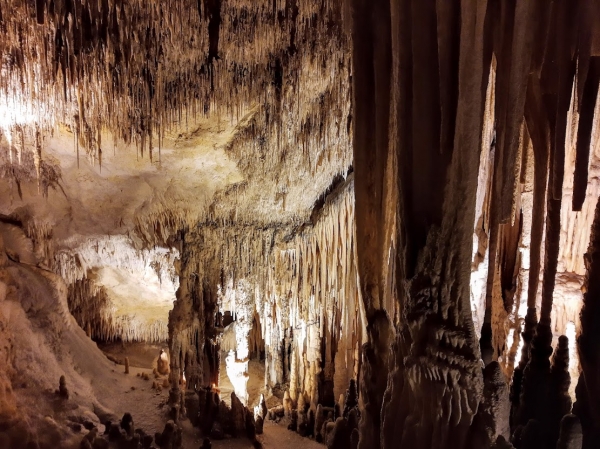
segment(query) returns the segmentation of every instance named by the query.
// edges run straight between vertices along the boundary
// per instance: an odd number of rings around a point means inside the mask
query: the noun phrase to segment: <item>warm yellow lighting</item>
[[[33,105],[29,102],[24,101],[21,97],[16,95],[8,96],[0,94],[0,128],[10,143],[12,143],[11,129],[16,126],[20,126],[30,124],[37,121],[37,116],[33,113],[34,109]],[[46,113],[39,107],[37,107],[39,113]]]

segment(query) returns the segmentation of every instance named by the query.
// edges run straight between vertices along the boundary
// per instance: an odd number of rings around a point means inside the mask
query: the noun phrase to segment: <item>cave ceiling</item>
[[[0,55],[0,165],[0,209],[6,228],[17,222],[34,241],[32,260],[61,272],[70,281],[93,279],[107,290],[115,302],[144,278],[149,266],[164,263],[164,254],[147,256],[142,272],[130,268],[139,264],[120,261],[108,271],[100,268],[120,250],[144,261],[143,251],[162,245],[176,258],[178,251],[172,239],[180,230],[198,225],[244,226],[292,230],[309,220],[315,205],[335,182],[346,177],[352,166],[350,96],[351,69],[347,31],[342,26],[343,9],[335,2],[282,1],[260,2],[245,0],[221,1],[36,1],[4,0],[0,2]],[[146,282],[161,290],[160,275]],[[162,297],[174,298],[175,281]],[[105,258],[89,257],[93,249]]]

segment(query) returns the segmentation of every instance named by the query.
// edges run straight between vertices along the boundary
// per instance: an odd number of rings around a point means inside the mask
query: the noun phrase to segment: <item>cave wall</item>
[[[162,2],[153,5],[145,1],[85,3],[39,1],[31,9],[26,3],[9,0],[1,3],[0,26],[5,35],[0,50],[12,63],[0,73],[1,125],[0,195],[5,199],[0,212],[13,219],[28,213],[37,230],[53,233],[53,239],[39,239],[53,245],[47,266],[70,278],[73,309],[82,325],[100,339],[164,339],[166,314],[155,320],[120,312],[119,290],[128,290],[149,267],[129,275],[134,267],[149,263],[147,252],[166,250],[177,256],[172,240],[178,232],[199,223],[249,223],[265,226],[298,224],[307,220],[315,203],[336,177],[344,176],[352,164],[349,33],[342,20],[347,11],[341,2],[273,1]],[[128,276],[129,283],[111,291],[102,272],[88,260],[98,245],[104,255],[112,237],[124,237],[117,253],[135,251],[136,259],[119,266],[119,274]],[[27,46],[18,42],[26,34]],[[150,302],[140,309],[158,306]],[[97,302],[108,304],[101,311]]]
[[[0,239],[0,447],[17,448],[33,446],[42,449],[57,447],[72,448],[79,447],[82,437],[72,430],[87,421],[98,427],[106,419],[116,420],[111,411],[118,401],[114,394],[114,385],[121,381],[121,373],[114,374],[114,366],[88,337],[68,311],[68,286],[58,274],[25,261],[34,259],[33,246],[22,229],[15,230],[9,246]],[[59,396],[57,392],[62,375],[69,393],[69,399]],[[15,243],[20,241],[24,243],[17,247]]]
[[[206,347],[219,348],[221,338],[215,326],[216,314],[228,310],[236,317],[235,342],[227,340],[223,347],[235,350],[236,362],[246,363],[249,355],[248,346],[253,315],[258,314],[265,347],[265,385],[269,388],[287,388],[294,401],[303,393],[309,402],[332,405],[348,387],[350,380],[358,375],[358,349],[364,338],[364,325],[359,297],[354,243],[354,206],[353,199],[354,179],[352,174],[327,196],[321,208],[313,213],[313,220],[297,228],[216,227],[202,226],[184,233],[180,284],[175,305],[169,320],[172,371],[184,370],[189,388],[207,385],[218,378],[218,364],[210,361]]]
[[[528,440],[544,447],[555,447],[562,416],[570,411],[569,395],[572,342],[555,334],[570,333],[573,339],[578,307],[576,286],[584,251],[577,241],[590,231],[590,205],[595,204],[594,176],[595,130],[597,29],[587,15],[598,7],[597,2],[414,2],[353,1],[353,83],[358,265],[370,341],[362,348],[361,447],[406,445],[417,447],[490,447],[500,436],[520,447],[530,447]],[[512,382],[512,413],[507,387],[517,352],[522,354]]]

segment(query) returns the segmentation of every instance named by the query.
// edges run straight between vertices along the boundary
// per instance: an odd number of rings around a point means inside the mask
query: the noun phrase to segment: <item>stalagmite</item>
[[[59,380],[59,387],[58,394],[62,397],[66,399],[69,399],[69,391],[66,385],[66,380],[64,376],[61,376]]]
[[[336,449],[349,448],[351,443],[350,442],[350,437],[351,431],[348,429],[347,422],[344,418],[338,418],[335,423],[331,431],[328,436],[327,443],[327,449]]]
[[[499,438],[510,439],[510,408],[508,385],[500,366],[497,362],[491,362],[484,370],[484,384],[483,399],[477,414],[474,420],[474,425],[485,429],[485,434],[473,436],[473,445],[479,444],[482,447],[486,447],[497,441]]]
[[[162,375],[168,375],[169,373],[169,362],[167,353],[162,349],[161,349],[160,353],[157,359],[157,372]]]
[[[291,416],[291,413],[293,408],[292,405],[292,401],[289,395],[289,392],[286,390],[284,394],[283,403],[285,415],[288,420]]]
[[[551,435],[551,441],[557,441],[559,434],[558,430],[562,419],[571,412],[572,404],[571,398],[569,395],[569,389],[571,381],[569,371],[569,342],[566,336],[560,336],[552,358],[551,365],[549,392],[550,398],[549,403],[550,411],[550,415],[548,423],[551,429],[558,429],[549,431]]]
[[[562,419],[560,425],[560,436],[558,440],[556,448],[559,449],[582,449],[582,434],[581,425],[578,418],[574,415],[566,414]]]

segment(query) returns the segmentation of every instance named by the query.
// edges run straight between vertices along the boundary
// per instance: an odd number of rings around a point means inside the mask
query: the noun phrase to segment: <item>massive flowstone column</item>
[[[467,447],[470,426],[482,396],[482,373],[469,304],[469,283],[479,155],[490,55],[485,43],[486,2],[466,0],[457,5],[432,1],[369,2],[354,0],[354,35],[355,150],[358,262],[367,317],[370,342],[363,347],[361,447],[386,447],[454,448]],[[380,373],[389,363],[390,369],[386,392],[382,400]],[[392,352],[386,343],[395,339]]]
[[[400,233],[396,227],[398,218],[397,154],[389,150],[388,130],[391,100],[395,91],[390,89],[390,69],[392,61],[391,43],[390,3],[386,0],[376,0],[372,2],[353,0],[353,38],[354,150],[356,215],[356,242],[357,262],[363,300],[366,312],[368,341],[362,350],[362,365],[360,377],[362,414],[360,427],[361,437],[359,445],[361,449],[380,446],[381,407],[383,402],[388,368],[388,356],[390,320],[394,318],[397,301],[393,294],[395,271],[403,269],[397,256],[399,241],[393,241]],[[392,283],[386,291],[383,287],[387,281]],[[389,259],[384,248],[390,248]]]
[[[219,364],[213,359],[216,354],[213,347],[216,343],[215,339],[214,318],[217,301],[217,289],[220,272],[217,266],[207,262],[206,254],[197,249],[204,244],[202,237],[188,232],[183,233],[182,254],[180,277],[180,284],[173,310],[169,313],[169,342],[171,371],[170,375],[171,387],[171,401],[175,402],[180,392],[180,385],[185,378],[187,387],[193,390],[208,386],[218,378]]]
[[[513,441],[527,441],[550,448],[556,446],[560,418],[569,411],[569,366],[575,358],[568,351],[564,316],[565,296],[558,276],[569,276],[577,250],[574,241],[588,222],[585,212],[575,217],[564,208],[572,186],[574,210],[581,209],[590,175],[596,165],[588,158],[597,141],[594,120],[598,80],[597,58],[600,53],[600,36],[590,15],[600,7],[596,0],[506,2],[495,0],[474,2],[353,0],[353,76],[358,265],[369,339],[362,352],[361,394],[361,448],[402,443],[418,447],[488,447],[498,436],[507,437],[507,399],[500,378],[488,369],[495,359],[510,373],[519,343],[520,322],[525,318],[521,363],[512,377],[513,431],[521,426]],[[486,257],[484,245],[489,241],[489,262],[486,312],[481,333],[481,349],[488,370],[483,397],[479,349],[475,344],[468,300],[469,256]],[[477,253],[472,242],[479,148],[490,147],[492,176],[484,215],[481,197],[477,205],[481,226]],[[580,410],[588,409],[586,387],[593,393],[595,380],[580,378]],[[592,441],[594,419],[580,414],[585,441]],[[593,364],[593,337],[580,340]],[[383,399],[381,393],[381,369],[390,368]],[[527,203],[521,203],[523,187],[527,187]],[[490,139],[484,130],[493,127],[495,137]],[[551,364],[552,342],[559,339]],[[531,251],[522,261],[518,251]],[[592,304],[583,313],[594,314]],[[493,104],[493,117],[485,111]],[[575,166],[574,184],[569,170]],[[576,146],[576,160],[570,160]]]

